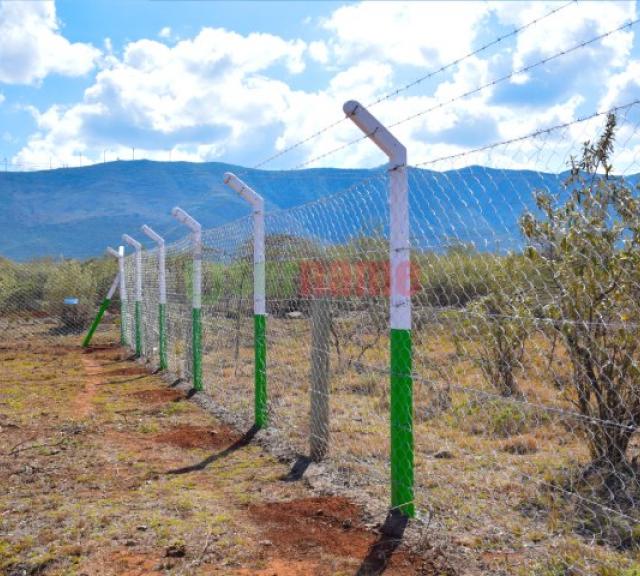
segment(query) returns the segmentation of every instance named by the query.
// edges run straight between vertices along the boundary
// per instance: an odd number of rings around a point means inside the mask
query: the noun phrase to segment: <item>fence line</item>
[[[433,513],[450,535],[473,523],[483,540],[495,538],[521,556],[527,574],[563,561],[576,573],[593,573],[598,566],[631,566],[635,544],[640,484],[636,463],[640,397],[637,386],[639,308],[637,302],[640,268],[626,264],[637,259],[640,210],[634,195],[636,161],[627,162],[624,172],[611,177],[601,162],[625,157],[626,148],[614,153],[604,139],[613,121],[610,114],[599,113],[463,154],[434,160],[429,166],[466,162],[467,168],[439,171],[408,167],[407,220],[411,247],[401,284],[393,283],[389,264],[392,211],[402,205],[388,200],[389,177],[399,172],[373,173],[337,194],[295,208],[264,213],[264,267],[254,240],[260,229],[254,215],[202,233],[202,387],[241,427],[256,424],[278,432],[291,448],[337,467],[348,485],[402,515]],[[194,378],[193,324],[189,319],[189,295],[198,279],[188,238],[166,246],[167,286],[167,354],[169,371],[189,380]],[[143,356],[158,364],[158,248],[143,252]],[[413,307],[411,330],[398,346],[388,329],[393,290],[403,286],[400,302]],[[636,101],[617,108],[617,132],[628,142],[636,129]],[[539,166],[557,168],[582,149],[581,172],[541,172]],[[473,166],[470,162],[493,164],[506,158],[519,166],[531,164],[531,172]],[[260,328],[255,321],[262,282],[267,320]],[[133,293],[135,261],[126,257],[127,293]],[[133,309],[127,301],[128,343],[135,332]],[[521,534],[515,542],[493,534],[493,526],[502,534]],[[237,180],[235,190],[249,190],[249,185]],[[577,290],[576,299],[566,299],[567,289]],[[535,545],[528,544],[528,534],[535,534]],[[563,238],[570,236],[577,252]]]
[[[471,549],[499,551],[483,571],[531,574],[569,573],[595,574],[634,569],[640,543],[640,443],[636,434],[640,419],[640,171],[636,144],[640,103],[633,102],[473,150],[409,164],[398,158],[385,170],[366,171],[340,192],[294,208],[269,211],[253,203],[251,215],[213,229],[201,229],[192,216],[176,209],[181,225],[190,222],[190,235],[166,245],[147,228],[143,231],[155,244],[148,250],[126,235],[136,252],[125,256],[111,248],[109,260],[87,264],[92,282],[76,274],[79,263],[65,262],[44,282],[38,262],[9,269],[0,261],[3,285],[13,285],[12,300],[0,300],[3,327],[14,327],[14,314],[28,310],[36,320],[44,315],[37,302],[55,302],[49,314],[73,323],[70,310],[85,313],[83,300],[74,308],[61,305],[70,286],[107,297],[119,270],[121,339],[146,362],[201,387],[239,428],[259,424],[265,442],[285,442],[287,447],[321,461],[335,482],[400,515],[415,516],[454,544],[463,535],[472,535]],[[248,201],[274,197],[279,182],[263,175],[247,173],[245,181],[227,179]],[[401,190],[405,173],[408,191],[406,202],[388,200],[393,179]],[[394,237],[393,212],[406,220],[407,237]],[[412,313],[392,325],[394,305]],[[385,134],[364,122],[359,127],[367,134]],[[311,171],[295,175],[296,183],[315,176]],[[389,154],[396,143],[391,140],[380,146]],[[349,119],[360,106],[348,106]]]

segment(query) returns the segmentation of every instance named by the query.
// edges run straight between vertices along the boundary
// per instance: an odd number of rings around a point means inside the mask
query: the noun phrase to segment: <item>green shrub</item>
[[[518,402],[506,401],[495,399],[468,398],[453,406],[449,416],[451,425],[462,429],[474,434],[500,438],[504,438],[529,432],[536,427],[549,421],[548,415],[537,413]]]

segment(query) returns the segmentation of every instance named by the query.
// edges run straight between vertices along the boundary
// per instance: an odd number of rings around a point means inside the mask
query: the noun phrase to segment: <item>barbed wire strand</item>
[[[530,21],[506,34],[500,36],[463,56],[449,62],[438,68],[379,97],[375,100],[367,104],[367,108],[371,108],[400,94],[448,70],[506,40],[517,36],[527,29],[556,14],[573,4],[577,6],[577,0],[571,0],[541,16]],[[296,149],[331,130],[346,121],[346,117],[342,117],[278,152],[259,162],[253,168],[258,169]]]
[[[633,27],[638,23],[640,19],[634,19],[618,27],[579,43],[571,47],[544,58],[533,63],[519,68],[503,76],[464,92],[446,100],[387,125],[387,128],[394,128],[450,105],[458,101],[478,93],[488,88],[496,86],[519,75],[524,74],[534,69],[605,39],[614,34]],[[292,169],[302,169],[314,163],[363,141],[373,134],[365,134],[295,165]]]

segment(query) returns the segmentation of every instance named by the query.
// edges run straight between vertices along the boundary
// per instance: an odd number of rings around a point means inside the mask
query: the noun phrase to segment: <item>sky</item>
[[[0,158],[11,170],[83,165],[119,159],[218,161],[275,169],[324,166],[367,167],[381,165],[385,158],[369,141],[347,146],[361,134],[346,120],[288,151],[290,147],[343,118],[342,104],[353,99],[368,105],[421,77],[426,79],[369,108],[387,126],[417,115],[391,129],[408,148],[410,164],[427,161],[506,140],[632,101],[640,96],[640,48],[636,24],[577,50],[571,48],[637,18],[637,2],[366,2],[248,2],[80,0],[36,1],[0,0]],[[634,110],[625,119],[627,157],[635,158],[640,150],[636,129],[640,114]],[[581,124],[557,137],[580,142],[587,125]],[[519,165],[512,148],[500,157],[506,167]],[[525,143],[517,150],[529,159],[536,148]],[[507,34],[503,40],[473,55],[469,54]],[[534,21],[517,35],[512,31]]]

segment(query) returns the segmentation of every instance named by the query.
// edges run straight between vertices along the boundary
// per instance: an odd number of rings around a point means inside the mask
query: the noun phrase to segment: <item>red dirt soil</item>
[[[162,571],[158,570],[161,564],[161,559],[156,556],[124,550],[117,550],[107,555],[100,554],[81,565],[80,573],[89,574],[93,576],[113,575],[114,571],[120,576],[162,576]]]
[[[96,386],[102,383],[100,376],[100,364],[94,359],[90,357],[81,357],[82,363],[87,374],[84,389],[80,391],[74,400],[74,406],[76,414],[83,418],[88,416],[94,411],[93,400],[96,393]]]
[[[385,574],[397,576],[436,575],[446,576],[455,574],[442,554],[436,550],[432,550],[429,558],[420,558],[401,550],[389,551],[376,534],[366,530],[361,520],[362,513],[359,507],[342,497],[313,497],[286,502],[274,502],[250,506],[249,513],[263,528],[272,545],[267,552],[270,562],[267,569],[256,572],[238,572],[238,574],[251,574],[289,576],[324,575],[319,560],[321,553],[348,558],[358,558],[364,561],[358,574]],[[380,572],[380,565],[386,566]]]
[[[305,554],[319,548],[344,557],[363,557],[375,539],[374,535],[365,531],[360,520],[361,513],[358,507],[341,497],[314,497],[286,502],[277,502],[255,505],[250,508],[250,513],[260,524],[265,525],[268,537],[275,542],[280,550],[286,549]]]
[[[104,370],[103,374],[105,378],[109,378],[121,376],[137,376],[142,375],[147,376],[151,374],[143,367],[137,366],[130,366],[128,367],[124,367],[113,370]]]
[[[154,437],[152,441],[184,448],[201,448],[205,449],[216,448],[224,448],[239,440],[240,436],[236,433],[224,428],[215,429],[208,427],[203,427],[187,425],[183,425],[174,428]]]

